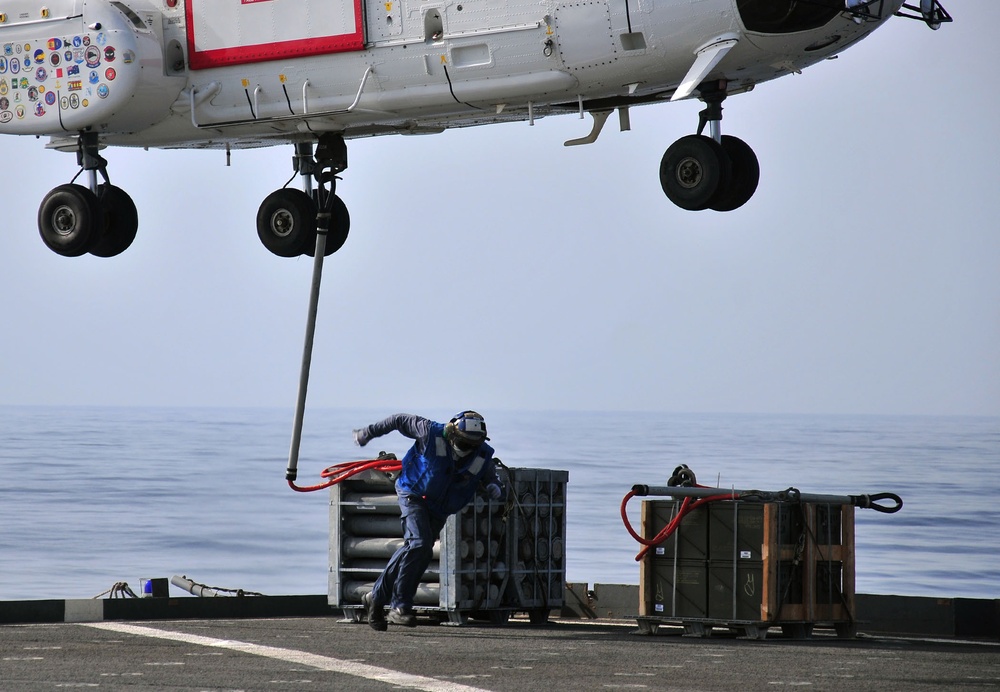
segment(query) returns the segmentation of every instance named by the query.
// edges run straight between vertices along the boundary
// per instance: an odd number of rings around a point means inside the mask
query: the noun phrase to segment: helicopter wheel
[[[90,254],[100,257],[112,257],[124,252],[134,241],[138,227],[138,214],[134,202],[124,190],[115,186],[102,184],[98,188],[98,198],[103,218],[103,224],[93,240]]]
[[[38,211],[38,224],[41,237],[46,246],[58,254],[69,257],[76,257],[87,253],[98,235],[102,214],[97,196],[88,188],[74,184],[64,184],[53,189],[44,198]]]
[[[722,212],[735,210],[748,202],[755,192],[759,183],[760,173],[759,162],[752,148],[739,138],[727,135],[722,135],[721,147],[732,163],[732,177],[727,190],[720,192],[720,197],[710,206],[713,210]]]
[[[729,190],[732,178],[732,163],[722,146],[712,138],[701,135],[688,135],[678,140],[667,149],[661,161],[659,174],[662,190],[672,202],[683,209],[694,211],[709,208]]]
[[[283,257],[295,257],[304,253],[309,242],[315,242],[317,209],[313,199],[304,191],[292,188],[282,188],[268,195],[260,206],[257,216],[257,224],[258,236],[265,247],[274,254]]]

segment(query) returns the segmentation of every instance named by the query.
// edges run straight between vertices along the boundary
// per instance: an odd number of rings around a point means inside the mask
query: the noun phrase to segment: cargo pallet
[[[550,610],[563,606],[565,575],[565,513],[568,472],[526,468],[502,469],[510,502],[497,502],[480,493],[460,512],[449,517],[434,548],[432,562],[424,574],[413,605],[418,614],[436,617],[441,623],[463,625],[472,617],[500,624],[507,622],[512,612],[526,611],[532,624],[547,622]],[[399,508],[394,487],[395,474],[367,471],[331,487],[328,604],[343,609],[348,618],[358,623],[366,618],[361,600],[370,589],[403,539]]]
[[[780,627],[785,635],[801,638],[810,637],[815,626],[831,626],[840,637],[855,637],[855,579],[854,506],[834,504],[720,500],[701,506],[684,517],[673,535],[647,552],[640,565],[640,611],[637,619],[641,633],[654,634],[661,625],[681,625],[687,635],[709,637],[715,628],[723,628],[749,638],[764,639],[770,627]],[[641,516],[643,538],[652,539],[679,512],[680,500],[643,500]]]

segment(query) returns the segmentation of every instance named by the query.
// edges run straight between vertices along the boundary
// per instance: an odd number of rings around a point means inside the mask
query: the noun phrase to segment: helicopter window
[[[110,4],[114,6],[128,18],[137,29],[146,29],[147,27],[142,18],[122,2],[111,2]]]
[[[747,30],[762,33],[793,33],[822,27],[845,9],[844,0],[738,0],[738,8],[744,24]]]

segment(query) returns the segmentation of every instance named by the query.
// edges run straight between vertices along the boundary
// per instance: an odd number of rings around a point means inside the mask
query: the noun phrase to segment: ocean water
[[[270,594],[323,594],[327,588],[328,494],[291,492],[284,479],[291,431],[292,411],[279,409],[7,407],[0,407],[0,600],[93,597],[124,581],[137,591],[140,578],[185,575],[201,584]],[[905,505],[896,515],[857,509],[857,592],[948,597],[1000,598],[1000,418],[537,412],[484,411],[498,457],[509,466],[567,470],[567,580],[573,582],[638,584],[637,546],[620,519],[620,501],[635,483],[663,485],[677,464],[690,465],[701,484],[827,494],[898,493]],[[409,446],[404,437],[390,434],[361,450],[351,443],[351,430],[393,411],[309,410],[306,415],[299,467],[299,485],[318,483],[326,465],[372,456],[382,449],[402,455]],[[633,524],[638,526],[639,498],[627,505]],[[443,418],[448,412],[415,412]]]

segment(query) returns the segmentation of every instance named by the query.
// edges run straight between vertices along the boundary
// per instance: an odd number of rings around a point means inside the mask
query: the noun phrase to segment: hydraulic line
[[[328,488],[363,472],[371,470],[386,473],[392,473],[401,471],[401,462],[394,455],[382,453],[378,459],[344,462],[327,467],[320,475],[325,481],[319,484],[310,486],[298,486],[293,479],[288,479],[289,487],[298,492],[311,492]]]

